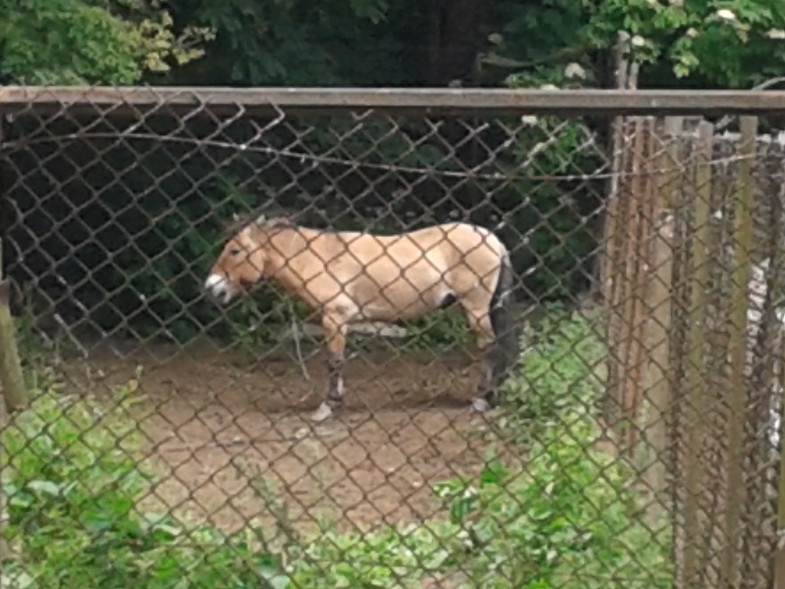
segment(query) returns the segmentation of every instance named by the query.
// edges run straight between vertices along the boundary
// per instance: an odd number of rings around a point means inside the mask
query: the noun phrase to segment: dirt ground
[[[349,360],[346,371],[347,401],[335,420],[319,425],[310,424],[306,415],[320,403],[327,383],[324,358],[318,354],[306,362],[307,379],[299,362],[286,356],[259,360],[241,352],[219,352],[209,346],[180,351],[145,348],[143,353],[128,353],[123,360],[106,351],[94,351],[88,361],[66,365],[69,383],[106,391],[133,378],[137,366],[144,366],[139,388],[146,401],[135,410],[149,452],[155,456],[161,478],[145,504],[147,509],[173,512],[195,523],[207,519],[230,533],[252,519],[271,525],[276,504],[259,483],[272,483],[295,525],[307,527],[324,517],[346,528],[362,529],[428,517],[439,508],[430,486],[438,480],[478,472],[489,450],[504,451],[485,416],[470,413],[468,406],[478,367],[463,353],[433,357],[421,354],[397,355],[390,352],[370,352]]]

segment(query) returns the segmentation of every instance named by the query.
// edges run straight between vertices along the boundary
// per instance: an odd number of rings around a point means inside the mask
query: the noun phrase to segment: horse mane
[[[293,227],[297,225],[288,215],[277,215],[272,217],[268,217],[264,214],[254,213],[246,213],[242,215],[234,214],[230,223],[225,226],[222,232],[225,238],[233,237],[250,225],[255,224],[260,228],[265,229],[272,229],[282,227]]]

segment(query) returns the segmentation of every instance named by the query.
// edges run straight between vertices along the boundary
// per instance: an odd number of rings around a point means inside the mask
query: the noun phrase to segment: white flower
[[[521,118],[521,122],[525,125],[532,126],[537,124],[538,119],[536,116],[532,115],[523,115]]]
[[[771,29],[766,32],[766,36],[771,39],[785,39],[785,30],[779,29]]]
[[[734,12],[729,9],[725,8],[724,9],[720,9],[716,12],[716,16],[721,19],[727,21],[732,21],[736,20],[736,16]]]
[[[548,91],[558,90],[558,87],[552,84],[544,84],[540,86],[541,91],[542,90],[550,90]]]
[[[631,44],[636,47],[643,47],[645,44],[645,40],[642,36],[638,35],[634,35],[631,40]]]
[[[565,68],[564,73],[567,78],[577,78],[586,79],[586,73],[583,67],[579,64],[575,62],[570,62]]]
[[[691,28],[687,30],[686,35],[687,36],[691,38],[695,38],[697,37],[699,33],[696,29],[691,27]]]

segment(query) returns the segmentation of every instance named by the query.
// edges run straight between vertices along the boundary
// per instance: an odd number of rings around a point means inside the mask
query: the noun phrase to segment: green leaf
[[[259,574],[266,582],[269,586],[269,589],[287,589],[291,583],[291,579],[286,575],[275,569],[268,567],[259,567]]]
[[[62,486],[52,481],[34,480],[25,485],[30,489],[45,494],[56,496],[60,495]]]

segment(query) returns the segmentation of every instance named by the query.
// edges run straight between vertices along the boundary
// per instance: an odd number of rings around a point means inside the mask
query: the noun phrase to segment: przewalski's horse
[[[456,302],[461,306],[476,337],[478,346],[486,355],[487,367],[472,403],[475,410],[484,411],[497,404],[497,392],[517,358],[517,343],[510,308],[513,277],[507,248],[490,230],[464,223],[448,223],[395,235],[381,235],[350,231],[328,231],[298,226],[286,217],[268,218],[262,216],[244,225],[228,240],[205,282],[206,291],[218,303],[226,305],[262,279],[276,281],[288,293],[301,299],[319,315],[325,335],[329,362],[329,384],[326,399],[310,418],[316,421],[326,420],[342,402],[344,395],[343,368],[348,327],[352,322],[365,321],[393,322],[417,318]]]

